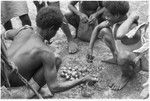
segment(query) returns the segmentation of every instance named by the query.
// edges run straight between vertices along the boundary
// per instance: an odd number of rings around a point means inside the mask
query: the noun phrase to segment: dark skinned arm
[[[88,50],[87,59],[88,57],[87,61],[89,62],[93,62],[90,60],[94,58],[92,55],[93,53],[93,49],[96,38],[101,29],[109,26],[109,25],[108,21],[105,21],[101,23],[97,26],[95,28],[92,33],[90,42]]]
[[[104,12],[105,8],[104,7],[102,8],[95,13],[94,14],[96,18],[101,14]]]
[[[81,14],[82,13],[78,10],[77,9],[75,6],[79,1],[71,1],[68,6],[69,10],[76,14],[76,15],[80,16]]]
[[[97,26],[95,28],[92,33],[91,40],[90,39],[89,49],[93,50],[94,44],[94,43],[99,32],[102,28],[109,26],[108,24],[110,24],[106,21],[103,22]]]
[[[76,86],[86,82],[85,78],[80,78],[82,79],[79,79],[71,81],[62,82],[58,83],[53,83],[55,84],[51,85],[51,91],[53,94],[56,93],[65,91],[70,89]]]
[[[54,55],[51,53],[50,55],[48,52],[44,52],[43,56],[42,54],[43,59],[44,69],[44,76],[46,80],[46,82],[50,91],[52,92],[52,94],[59,92],[62,92],[70,89],[82,83],[89,82],[97,82],[97,78],[90,76],[86,76],[80,79],[72,81],[60,82],[57,81],[57,70],[55,64],[55,60],[56,62]]]

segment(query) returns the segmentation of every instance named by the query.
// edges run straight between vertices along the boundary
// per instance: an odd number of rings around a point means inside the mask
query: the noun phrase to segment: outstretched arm
[[[85,82],[84,78],[80,78],[82,79],[78,79],[73,81],[69,81],[57,83],[54,83],[54,84],[49,87],[51,87],[51,91],[53,94],[58,92],[62,92],[70,89],[76,86],[82,84],[80,83],[85,83]]]
[[[53,83],[55,84],[51,85],[51,92],[53,93],[62,92],[70,89],[74,87],[83,83],[89,82],[94,84],[95,83],[99,80],[94,76],[90,75],[89,75],[87,76],[86,76],[82,78],[76,80],[63,82],[57,83]]]
[[[92,58],[93,50],[94,45],[96,38],[98,34],[102,28],[107,27],[109,26],[109,22],[107,21],[105,21],[101,23],[97,26],[95,28],[92,33],[90,42],[88,50],[87,58],[89,59]]]
[[[77,80],[64,82],[58,83],[57,78],[57,70],[55,64],[56,66],[56,60],[55,56],[51,53],[47,52],[44,52],[42,55],[43,61],[42,59],[44,66],[44,76],[49,89],[53,94],[59,92],[65,91],[74,87],[82,83],[89,82],[97,82],[97,78],[95,77],[90,76],[86,76],[82,78]]]

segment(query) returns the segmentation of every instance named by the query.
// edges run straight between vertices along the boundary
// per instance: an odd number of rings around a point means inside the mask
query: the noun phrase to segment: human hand
[[[79,17],[80,17],[80,20],[84,23],[88,22],[88,16],[82,13],[81,13]]]
[[[98,79],[96,75],[88,75],[86,76],[85,77],[85,82],[88,83],[89,86],[91,86],[95,84],[97,81],[98,83]]]
[[[89,24],[94,24],[96,20],[96,14],[92,14],[89,18]]]
[[[90,48],[87,52],[86,58],[88,63],[92,63],[94,58],[94,56],[92,56],[92,52]]]

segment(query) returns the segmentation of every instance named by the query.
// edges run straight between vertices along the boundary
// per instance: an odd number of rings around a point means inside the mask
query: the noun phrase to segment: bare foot
[[[72,54],[76,53],[78,50],[78,46],[75,42],[71,41],[68,43],[69,51],[69,53]]]
[[[149,84],[145,85],[143,90],[142,91],[140,95],[142,99],[147,99],[149,96],[149,92],[148,88],[149,90],[148,85]]]
[[[113,58],[107,60],[103,60],[101,61],[107,63],[112,64],[116,64],[117,66],[117,60]]]
[[[11,92],[11,97],[14,98],[25,99],[33,97],[35,95],[33,91],[29,88],[25,86],[20,87],[13,88],[9,91]]]
[[[121,76],[121,77],[118,78],[110,83],[109,86],[112,90],[120,90],[128,83],[129,79],[129,78]]]

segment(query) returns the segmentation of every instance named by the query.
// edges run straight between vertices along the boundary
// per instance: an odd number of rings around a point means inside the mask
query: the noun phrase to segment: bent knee
[[[111,35],[111,30],[108,28],[104,28],[100,30],[99,34],[103,36],[106,35]]]
[[[111,33],[111,29],[109,28],[102,28],[100,32],[103,33]]]

